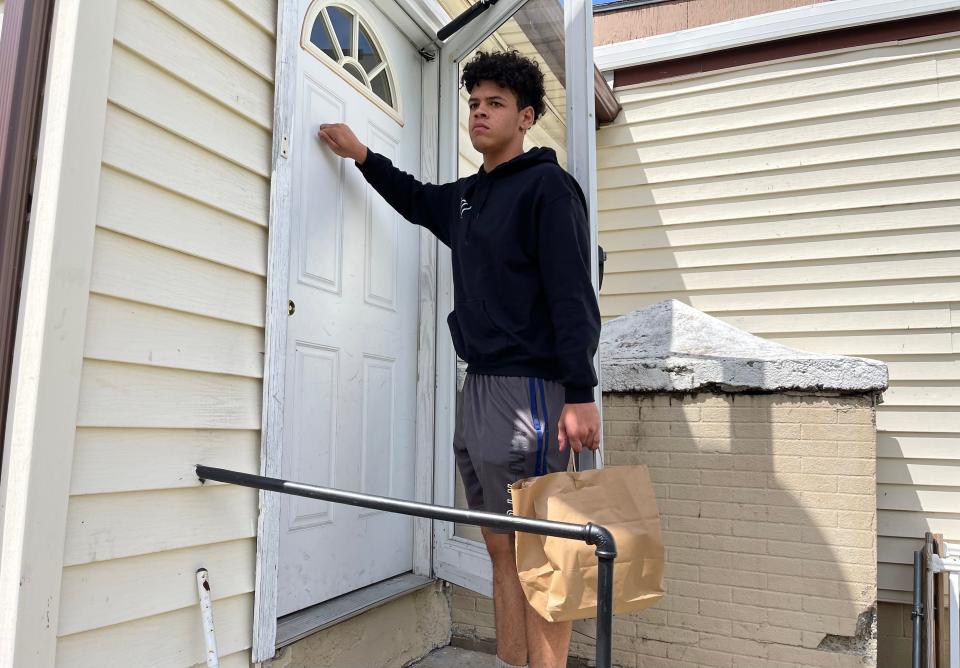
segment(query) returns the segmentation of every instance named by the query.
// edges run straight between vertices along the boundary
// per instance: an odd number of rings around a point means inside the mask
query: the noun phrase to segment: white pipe
[[[207,569],[201,568],[196,573],[196,577],[200,602],[201,613],[206,649],[206,663],[208,668],[219,668],[219,662],[213,620],[208,573]]]

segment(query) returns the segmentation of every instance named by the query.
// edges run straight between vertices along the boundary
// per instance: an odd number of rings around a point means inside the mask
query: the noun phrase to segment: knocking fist
[[[367,147],[360,142],[352,131],[346,124],[337,123],[335,124],[320,124],[317,134],[317,138],[324,143],[337,155],[341,157],[354,159],[359,164],[363,164],[367,155]]]

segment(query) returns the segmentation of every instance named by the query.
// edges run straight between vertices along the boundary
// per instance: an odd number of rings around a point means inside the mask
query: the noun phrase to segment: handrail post
[[[597,666],[609,668],[612,664],[612,632],[614,563],[617,555],[617,550],[614,538],[610,531],[604,527],[588,522],[586,529],[588,537],[586,542],[596,546],[595,552],[598,559],[597,616],[596,661]]]

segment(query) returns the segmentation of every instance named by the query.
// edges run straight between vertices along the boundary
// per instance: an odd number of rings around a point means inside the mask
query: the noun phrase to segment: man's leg
[[[493,565],[493,587],[497,644],[497,655],[506,663],[518,666],[529,664],[530,668],[561,668],[566,665],[572,626],[570,622],[551,623],[542,618],[527,602],[517,575],[514,547],[514,538],[512,534],[497,534],[483,527],[482,531]]]
[[[520,579],[517,575],[517,562],[513,549],[513,533],[495,533],[484,526],[481,531],[493,564],[493,616],[497,629],[497,656],[506,663],[516,666],[527,666],[527,638],[524,619],[524,610],[527,606],[527,601],[520,586]]]
[[[493,595],[495,615],[497,654],[502,661],[515,666],[527,666],[527,639],[525,631],[525,610],[528,606],[520,585],[516,567],[513,534],[496,533],[485,527],[481,529],[493,567]]]
[[[572,632],[572,622],[549,622],[542,617],[527,603],[524,597],[524,608],[526,612],[526,631],[529,662],[530,668],[561,668],[566,666],[570,640]]]

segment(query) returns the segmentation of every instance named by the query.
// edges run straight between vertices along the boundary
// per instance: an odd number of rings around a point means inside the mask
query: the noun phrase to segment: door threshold
[[[434,578],[407,573],[364,587],[310,607],[278,618],[275,644],[277,650],[319,631],[330,627],[397,598],[425,587],[434,582]]]

